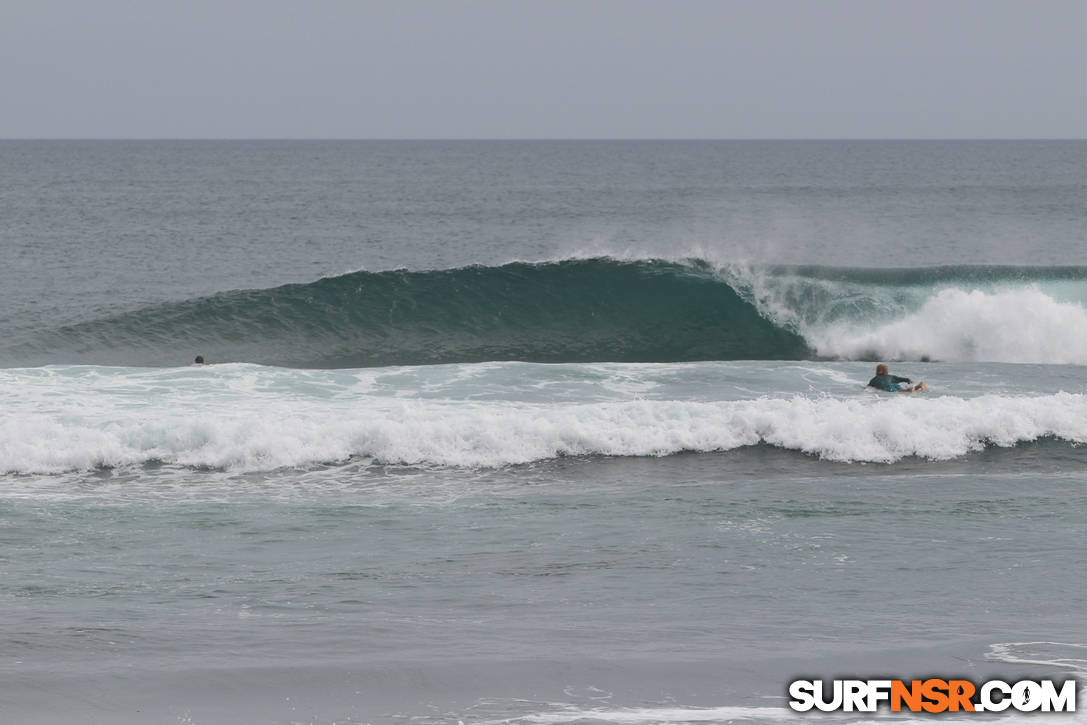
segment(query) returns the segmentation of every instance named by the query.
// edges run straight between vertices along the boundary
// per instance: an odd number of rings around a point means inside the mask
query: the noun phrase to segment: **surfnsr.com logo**
[[[978,684],[967,680],[934,678],[907,681],[886,679],[796,680],[789,684],[789,706],[793,711],[806,712],[814,709],[825,712],[875,712],[884,704],[892,712],[903,711],[933,713],[958,712],[1002,712],[1009,709],[1020,712],[1074,712],[1076,708],[1076,681],[1069,679],[1058,685],[1052,680],[1023,680],[1012,683],[999,680],[991,680]]]

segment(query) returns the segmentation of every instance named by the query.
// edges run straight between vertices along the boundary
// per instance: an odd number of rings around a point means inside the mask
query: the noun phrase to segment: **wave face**
[[[46,331],[9,345],[0,355],[8,365],[67,364],[178,365],[201,353],[212,361],[242,361],[289,367],[336,368],[509,360],[541,362],[669,362],[707,360],[790,359],[989,361],[1087,364],[1087,268],[967,267],[896,269],[715,265],[700,259],[677,261],[594,258],[426,271],[357,272],[304,284],[229,292],[140,309]]]
[[[58,330],[30,347],[30,355],[62,351],[46,361],[136,364],[177,364],[200,352],[210,360],[233,360],[294,367],[344,368],[382,365],[513,360],[542,362],[707,360],[712,359],[787,359],[807,356],[807,347],[801,336],[766,319],[706,264],[592,259],[535,264],[512,263],[496,267],[478,266],[439,271],[357,272],[313,282],[252,291],[235,291],[141,310]]]

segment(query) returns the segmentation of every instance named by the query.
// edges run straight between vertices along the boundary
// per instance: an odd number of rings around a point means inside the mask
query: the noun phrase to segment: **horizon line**
[[[132,136],[128,137],[120,136],[6,136],[0,138],[0,142],[7,141],[281,141],[390,142],[593,142],[711,142],[764,141],[805,142],[839,141],[862,142],[901,141],[1085,141],[1087,137],[982,136],[882,137],[705,137],[597,137],[593,136],[577,137],[362,137],[220,136]]]

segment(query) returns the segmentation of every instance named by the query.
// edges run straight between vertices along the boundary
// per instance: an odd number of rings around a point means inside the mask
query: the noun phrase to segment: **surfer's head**
[[[877,364],[876,371],[876,375],[884,375],[888,374],[889,370],[887,364]]]
[[[204,359],[202,355],[197,355],[195,358],[194,364],[204,364]]]

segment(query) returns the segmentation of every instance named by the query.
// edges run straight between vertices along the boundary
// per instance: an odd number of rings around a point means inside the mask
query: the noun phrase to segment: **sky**
[[[660,0],[309,0],[1,0],[0,5],[0,138],[1087,138],[1087,3],[1080,0]]]

